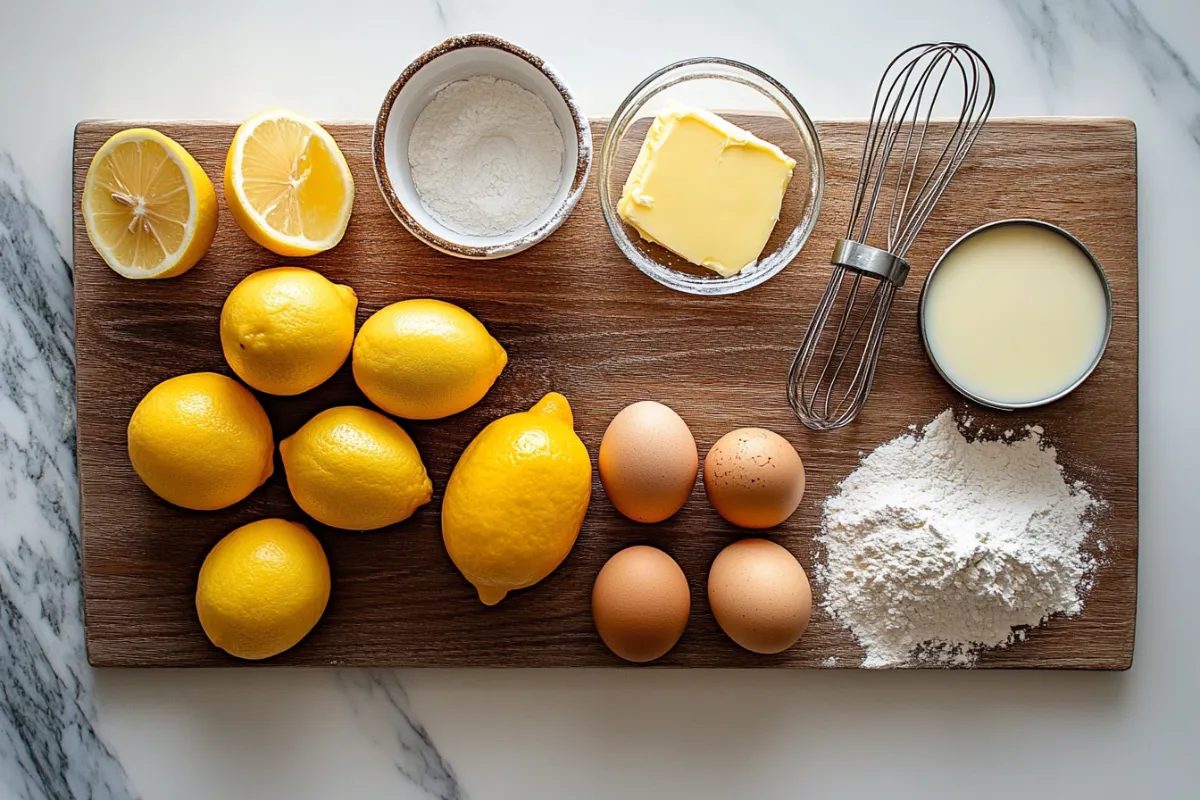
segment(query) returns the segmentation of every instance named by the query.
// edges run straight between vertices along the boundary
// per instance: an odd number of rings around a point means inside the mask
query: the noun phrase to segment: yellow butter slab
[[[709,111],[670,104],[652,123],[632,170],[627,179],[617,208],[621,218],[637,229],[642,238],[661,245],[694,264],[729,277],[756,262],[779,218],[781,205],[796,162],[781,150]]]

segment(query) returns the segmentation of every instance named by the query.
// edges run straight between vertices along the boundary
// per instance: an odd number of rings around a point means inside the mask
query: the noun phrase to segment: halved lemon
[[[239,225],[255,242],[280,255],[305,256],[328,250],[338,244],[346,230],[354,200],[354,183],[346,161],[331,135],[316,122],[292,111],[280,109],[271,109],[256,114],[240,126],[229,149],[226,163],[224,192],[231,213]]]
[[[108,265],[124,277],[138,279],[177,277],[195,265],[211,245],[217,226],[218,209],[214,186],[196,160],[178,143],[154,129],[136,128],[117,132],[100,147],[88,169],[82,199],[82,211],[89,240]]]

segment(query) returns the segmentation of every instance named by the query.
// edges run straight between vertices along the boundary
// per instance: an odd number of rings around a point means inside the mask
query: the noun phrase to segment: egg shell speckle
[[[805,474],[803,462],[793,446],[785,439],[772,431],[760,428],[739,428],[723,436],[712,446],[704,461],[704,484],[709,501],[721,516],[734,525],[752,529],[762,529],[776,526],[787,520],[800,504],[805,489]]]

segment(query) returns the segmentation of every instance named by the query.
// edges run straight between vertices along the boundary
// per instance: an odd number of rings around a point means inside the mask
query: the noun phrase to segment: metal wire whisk
[[[870,392],[893,299],[910,272],[906,254],[963,161],[989,115],[995,98],[992,73],[979,53],[964,44],[943,42],[913,46],[899,54],[885,69],[874,99],[846,236],[837,243],[832,258],[834,271],[790,367],[788,381],[789,404],[804,424],[815,430],[833,430],[848,424],[859,414]],[[957,119],[932,124],[943,89],[951,100],[953,87],[961,82],[961,99]],[[887,210],[886,244],[883,249],[867,244],[877,212]]]

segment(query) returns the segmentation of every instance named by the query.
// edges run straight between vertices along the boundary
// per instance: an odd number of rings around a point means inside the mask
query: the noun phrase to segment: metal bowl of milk
[[[1042,406],[1067,396],[1086,380],[1102,358],[1111,330],[1113,306],[1110,286],[1100,263],[1079,239],[1056,225],[1033,219],[1007,219],[986,224],[965,234],[946,249],[926,278],[920,302],[919,321],[924,347],[936,370],[954,389],[977,403],[1004,411]]]

